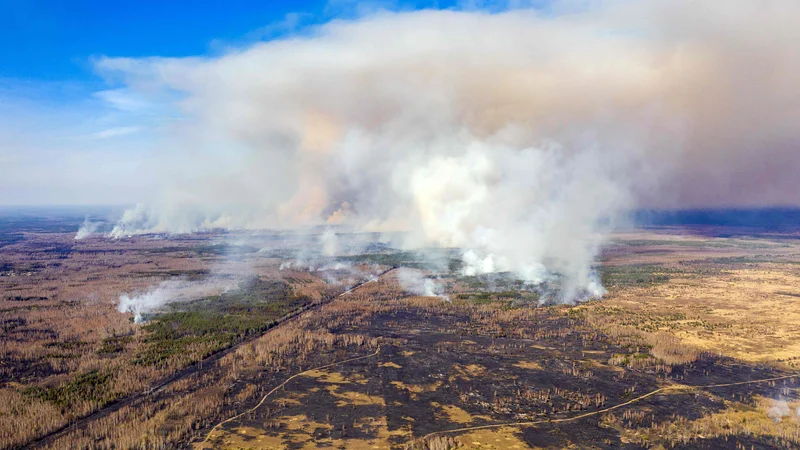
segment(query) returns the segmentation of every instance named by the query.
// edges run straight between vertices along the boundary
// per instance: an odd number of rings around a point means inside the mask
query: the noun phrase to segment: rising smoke
[[[439,297],[446,300],[450,298],[446,296],[444,287],[437,281],[427,276],[420,270],[405,268],[400,268],[395,272],[398,282],[403,289],[415,295],[431,297]]]
[[[376,236],[370,234],[356,233],[350,233],[340,236],[329,226],[322,233],[314,234],[298,233],[293,244],[282,243],[279,248],[283,254],[281,259],[280,270],[302,270],[314,272],[329,284],[340,285],[346,289],[368,280],[374,279],[383,270],[379,265],[371,264],[356,264],[352,261],[340,257],[364,254],[376,241]]]
[[[196,300],[200,298],[221,294],[237,288],[239,280],[208,279],[201,282],[194,282],[186,280],[170,280],[162,282],[156,287],[145,292],[135,293],[124,293],[119,296],[118,311],[124,313],[133,313],[135,323],[142,323],[146,314],[158,310],[169,303]]]
[[[795,412],[798,418],[800,418],[800,406],[794,411],[790,408],[788,402],[783,399],[769,399],[770,406],[766,409],[766,415],[776,423],[780,423],[785,417],[790,416]]]
[[[99,221],[93,221],[87,218],[82,224],[79,228],[75,235],[74,240],[81,240],[89,237],[98,232],[103,223]]]
[[[356,230],[407,230],[406,247],[434,246],[463,248],[466,273],[512,272],[530,284],[558,281],[563,301],[602,295],[592,264],[617,217],[636,205],[713,206],[731,200],[719,192],[735,194],[739,203],[787,203],[798,190],[795,125],[800,111],[795,85],[800,65],[800,2],[654,0],[647,2],[611,0],[585,3],[555,2],[546,14],[525,8],[492,14],[481,11],[384,12],[349,21],[333,21],[305,33],[230,51],[216,58],[107,58],[97,61],[98,71],[151,102],[162,102],[180,114],[159,168],[166,176],[157,196],[126,212],[111,234],[121,236],[143,232],[188,232],[212,228],[290,228],[324,223],[345,225]]]

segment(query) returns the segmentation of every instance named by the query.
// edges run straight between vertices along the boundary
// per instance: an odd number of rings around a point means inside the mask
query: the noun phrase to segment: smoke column
[[[74,240],[81,240],[89,237],[94,234],[98,232],[99,228],[104,224],[98,221],[90,221],[87,217],[84,221],[76,233]]]
[[[352,20],[335,20],[297,35],[232,50],[218,57],[176,58],[104,58],[96,61],[98,71],[126,91],[178,114],[154,172],[163,174],[157,194],[127,212],[111,234],[119,236],[144,232],[180,233],[213,228],[287,228],[328,223],[365,231],[407,231],[407,247],[435,246],[463,248],[466,273],[512,272],[529,283],[557,282],[565,302],[602,295],[602,288],[590,268],[618,216],[636,206],[718,206],[730,201],[773,204],[794,201],[799,188],[796,126],[800,110],[795,85],[800,73],[800,2],[654,0],[647,2],[617,0],[582,3],[556,1],[546,14],[532,10],[383,12]]]
[[[432,297],[438,297],[448,300],[450,299],[444,295],[444,288],[434,280],[425,276],[421,271],[413,269],[403,268],[399,268],[395,273],[400,286],[404,289],[416,295]]]

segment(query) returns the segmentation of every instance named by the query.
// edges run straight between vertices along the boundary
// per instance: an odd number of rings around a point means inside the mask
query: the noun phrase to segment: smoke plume
[[[79,228],[73,240],[81,240],[86,238],[98,232],[99,228],[103,225],[103,222],[96,221],[92,221],[87,218],[82,224]]]
[[[413,269],[401,268],[395,272],[398,281],[402,288],[409,292],[419,296],[438,297],[448,300],[450,298],[445,295],[443,286],[435,280],[425,276],[421,271]]]
[[[779,399],[770,399],[771,406],[766,411],[768,417],[776,423],[780,423],[784,417],[788,416],[792,413],[786,400]]]
[[[169,303],[175,302],[196,300],[205,297],[220,294],[236,288],[239,281],[212,279],[199,282],[192,282],[185,280],[169,280],[161,283],[153,289],[143,293],[133,294],[124,293],[119,296],[118,311],[124,313],[134,313],[134,323],[143,323],[145,314],[158,310]]]
[[[233,50],[220,56],[187,58],[104,58],[97,62],[98,71],[130,93],[172,109],[179,115],[155,172],[163,176],[158,195],[127,212],[111,234],[118,236],[143,232],[186,232],[214,228],[288,228],[326,223],[373,231],[406,230],[408,247],[434,246],[462,248],[469,273],[512,272],[530,284],[558,280],[564,301],[602,295],[591,266],[616,218],[634,206],[724,206],[730,204],[795,204],[800,189],[797,124],[800,113],[796,84],[800,70],[800,3],[787,1],[610,0],[585,3],[555,2],[547,13],[532,10],[383,12],[352,20],[336,20],[296,35]]]

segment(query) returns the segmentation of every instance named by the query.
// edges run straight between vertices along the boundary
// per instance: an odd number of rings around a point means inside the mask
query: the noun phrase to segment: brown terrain
[[[50,223],[19,231],[5,229],[0,246],[0,448],[50,448],[457,449],[574,448],[800,448],[800,239],[787,233],[729,235],[713,228],[660,228],[614,235],[597,268],[609,293],[602,299],[573,306],[549,304],[547,297],[508,277],[463,277],[445,251],[446,264],[430,265],[419,254],[376,248],[316,265],[286,265],[298,258],[292,233],[252,234],[212,233],[166,237],[149,235],[115,240],[98,237],[75,241],[73,233]],[[168,304],[145,313],[145,323],[133,323],[133,314],[118,312],[119,295],[145,293],[167,280],[213,288],[201,296]],[[397,281],[406,266],[442,284],[450,300],[413,295]]]

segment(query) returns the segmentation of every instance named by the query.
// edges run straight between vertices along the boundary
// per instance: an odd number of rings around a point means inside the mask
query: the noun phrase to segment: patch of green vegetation
[[[478,304],[485,304],[502,303],[504,308],[514,308],[532,304],[538,302],[540,298],[540,294],[535,292],[525,291],[503,291],[499,292],[481,291],[473,291],[456,294],[453,297],[454,299]]]
[[[201,344],[208,349],[202,357],[234,344],[241,338],[265,330],[274,323],[274,319],[289,311],[277,303],[272,305],[266,310],[259,310],[252,314],[222,314],[212,311],[194,311],[163,313],[144,327],[150,333],[146,340],[149,344],[146,350],[137,356],[135,360],[137,364],[151,365],[162,362],[173,356],[183,352],[188,347],[194,344]]]
[[[470,299],[472,301],[475,303],[482,304],[490,303],[493,301],[492,294],[488,292],[477,292],[471,294]]]
[[[99,354],[114,354],[123,352],[128,344],[133,341],[133,336],[115,336],[113,337],[105,338],[102,342],[100,347],[97,352]]]
[[[453,250],[448,249],[426,249],[428,250],[367,253],[358,255],[344,256],[338,259],[355,264],[375,264],[396,267],[403,267],[437,271],[446,269],[450,273],[455,273],[460,270],[462,263],[461,259],[454,256]]]
[[[310,284],[314,281],[304,278],[300,278],[288,276],[283,278],[287,283],[295,285],[299,284],[300,285],[305,285]]]
[[[578,307],[577,308],[573,307],[574,308],[570,308],[567,312],[567,315],[570,319],[582,321],[586,319],[587,315],[585,309]]]
[[[604,315],[611,316],[623,315],[626,311],[621,308],[615,306],[611,306],[599,305],[594,310],[594,312]]]
[[[458,276],[455,281],[473,290],[482,290],[499,291],[513,293],[520,291],[525,288],[525,282],[516,278],[510,273],[496,273],[473,276]]]
[[[26,387],[21,394],[34,398],[38,398],[51,403],[63,409],[79,401],[86,401],[95,402],[98,404],[104,404],[116,398],[117,394],[110,391],[109,386],[112,379],[112,374],[93,370],[78,375],[67,382],[57,387],[47,388],[43,388],[36,386]]]
[[[359,264],[375,264],[389,266],[416,268],[425,268],[426,264],[422,256],[415,252],[405,251],[404,252],[382,253],[365,254],[340,257],[339,259],[349,262]]]
[[[199,269],[195,270],[164,270],[142,271],[131,272],[131,277],[148,277],[171,278],[177,277],[181,278],[185,278],[191,281],[195,281],[200,280],[209,275],[210,271],[206,269]]]
[[[150,322],[143,327],[149,333],[145,339],[146,348],[136,356],[133,363],[145,365],[155,365],[163,363],[175,356],[184,354],[191,348],[202,350],[201,358],[231,346],[249,336],[262,333],[274,325],[282,317],[307,305],[311,300],[307,298],[293,296],[284,282],[254,279],[235,291],[186,303],[172,303],[168,310],[150,317]]]
[[[718,238],[709,240],[649,240],[645,239],[637,240],[614,240],[616,244],[632,247],[671,246],[698,248],[740,248],[753,249],[782,247],[785,245],[777,244],[770,244],[762,242],[755,242],[738,239],[724,239]]]
[[[707,241],[683,240],[649,240],[644,239],[640,240],[617,240],[616,243],[632,247],[666,246],[695,247],[727,248],[735,246],[735,243],[726,241],[711,240]]]
[[[757,263],[770,262],[772,259],[765,256],[758,255],[760,256],[750,256],[728,257],[723,257],[709,258],[701,260],[691,262],[699,263],[731,265],[740,264],[750,264]]]
[[[220,244],[209,244],[207,245],[183,246],[165,246],[156,248],[148,249],[144,252],[153,254],[172,253],[181,253],[179,252],[193,253],[193,256],[232,256],[250,254],[258,252],[258,248],[250,246],[244,246]]]

